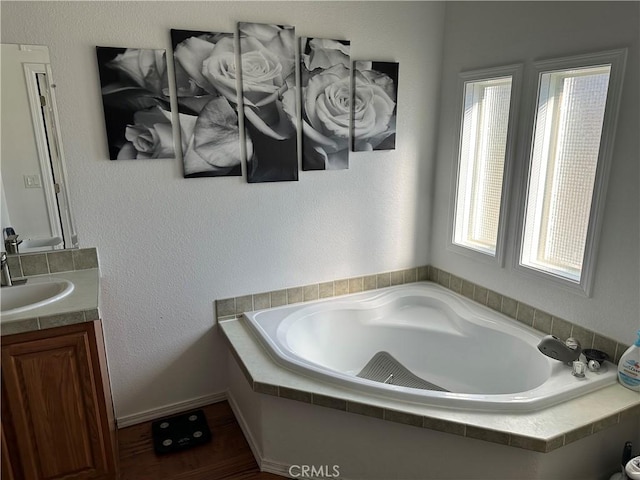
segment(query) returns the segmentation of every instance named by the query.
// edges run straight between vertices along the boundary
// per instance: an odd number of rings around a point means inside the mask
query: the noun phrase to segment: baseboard
[[[243,416],[241,411],[231,392],[227,391],[227,400],[246,439],[260,470],[266,472],[289,478],[289,465],[271,461],[264,458],[257,443],[250,430],[246,421]]]
[[[182,413],[182,412],[201,407],[226,400],[227,396],[227,392],[220,392],[199,397],[189,400],[153,409],[130,415],[123,416],[116,419],[118,429],[153,420],[165,416]]]

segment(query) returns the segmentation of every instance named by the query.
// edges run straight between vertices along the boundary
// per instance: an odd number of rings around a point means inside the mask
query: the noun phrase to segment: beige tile
[[[20,259],[24,276],[47,274],[49,273],[48,265],[47,261],[46,254],[30,254],[28,255],[21,255]]]
[[[429,267],[427,266],[422,266],[417,268],[417,281],[428,281],[429,279]]]
[[[547,453],[563,446],[564,446],[564,435],[561,435],[557,437],[547,441],[546,444],[546,448],[545,452]]]
[[[279,291],[274,291],[270,292],[271,302],[271,307],[275,307],[282,306],[287,304],[287,290],[277,290]]]
[[[449,288],[453,291],[460,294],[462,290],[462,287],[463,281],[461,278],[451,274],[450,279]]]
[[[348,283],[349,293],[355,293],[362,292],[363,290],[363,279],[362,277],[358,277],[356,278],[352,278],[348,279]]]
[[[319,297],[319,288],[318,284],[314,284],[312,285],[308,285],[303,287],[303,298],[305,302],[310,301],[317,300]]]
[[[334,295],[334,282],[333,281],[329,282],[319,283],[319,298],[326,298],[333,297]]]
[[[74,270],[74,266],[73,257],[72,251],[64,250],[66,251],[53,252],[47,253],[48,260],[50,273],[54,273],[72,271]]]
[[[609,427],[617,424],[619,420],[619,414],[615,414],[595,422],[593,425],[593,432],[594,434]]]
[[[630,346],[631,345],[621,344],[623,343],[618,343],[616,347],[616,350],[614,359],[614,363],[618,364],[622,356]]]
[[[509,445],[510,437],[508,433],[487,429],[477,427],[468,425],[466,429],[466,437],[482,440],[505,445]]]
[[[515,300],[505,296],[503,296],[502,299],[501,313],[502,313],[512,318],[516,318],[518,304]]]
[[[415,268],[413,269],[408,269],[403,271],[403,282],[406,283],[413,283],[417,281],[417,273]]]
[[[586,437],[592,434],[593,425],[590,424],[583,427],[578,428],[572,431],[565,434],[565,440],[564,445],[567,445],[571,443]]]
[[[288,288],[287,291],[287,304],[293,304],[302,302],[304,297],[303,296],[303,288],[301,287],[296,287],[292,288]]]
[[[348,412],[376,418],[383,419],[384,417],[384,412],[383,408],[378,407],[359,403],[355,402],[347,401],[347,410]]]
[[[253,384],[253,388],[255,392],[274,396],[278,397],[278,386],[264,383],[255,381]]]
[[[518,435],[510,434],[510,446],[545,453],[547,450],[547,441],[542,440]]]
[[[546,334],[550,334],[552,329],[552,316],[545,312],[536,309],[534,315],[534,322],[533,327],[538,330]]]
[[[312,397],[312,404],[316,405],[339,410],[346,411],[347,409],[347,401],[343,399],[331,397],[315,393],[314,393]]]
[[[476,285],[473,298],[475,301],[483,305],[487,305],[488,290],[487,288]]]
[[[98,268],[97,252],[95,248],[87,248],[85,249],[72,250],[72,256],[75,270],[81,270],[85,269]]]
[[[216,313],[217,317],[221,317],[225,316],[234,315],[236,312],[235,302],[235,298],[228,298],[226,299],[216,300]]]
[[[464,436],[465,435],[466,427],[463,423],[452,422],[448,421],[437,418],[427,417],[423,417],[423,427],[429,429],[447,433]]]
[[[388,273],[384,273],[376,275],[377,283],[377,287],[379,288],[383,288],[387,287],[391,285],[390,274],[390,273],[386,272]]]
[[[363,279],[363,290],[366,291],[373,290],[377,288],[377,279],[376,275],[368,275],[370,276],[365,276]]]
[[[23,275],[20,259],[20,255],[8,255],[7,260],[10,272],[11,277],[14,278],[22,277]]]
[[[437,283],[447,288],[449,288],[450,284],[451,274],[442,270],[440,270],[438,274],[438,276]]]
[[[41,329],[52,328],[60,326],[82,323],[86,320],[83,312],[72,312],[70,313],[57,315],[53,315],[39,318],[40,327]]]
[[[579,341],[583,349],[587,349],[592,348],[593,344],[594,336],[594,332],[593,332],[581,326],[574,324],[572,331],[571,336]]]
[[[438,268],[433,266],[429,266],[429,271],[428,273],[429,277],[428,278],[430,281],[437,282],[439,273],[439,269]]]
[[[39,329],[38,319],[34,318],[5,323],[0,326],[0,331],[1,335],[9,335],[26,332],[34,331]]]
[[[595,333],[593,345],[593,348],[604,352],[608,355],[610,360],[615,358],[616,347],[617,343],[616,341],[606,337],[596,334]]]
[[[246,296],[236,297],[236,314],[252,311],[254,310],[253,305],[253,295],[244,295]]]
[[[312,395],[311,393],[291,388],[280,386],[279,389],[279,395],[281,398],[285,398],[302,402],[307,403],[312,403]]]
[[[423,421],[422,416],[404,412],[386,409],[384,411],[384,419],[392,422],[415,426],[422,427]]]
[[[475,286],[472,282],[469,282],[463,279],[462,286],[460,293],[464,296],[470,299],[473,299],[474,294]]]
[[[349,292],[349,284],[348,279],[340,279],[342,280],[338,280],[334,281],[334,292],[336,296],[348,294]]]
[[[489,290],[487,296],[487,306],[492,309],[498,312],[500,312],[502,303],[502,296],[496,292]]]
[[[253,296],[254,308],[256,310],[266,309],[271,307],[271,296],[269,292],[257,294]]]
[[[390,272],[390,284],[393,286],[402,284],[404,280],[403,272],[401,271],[392,271],[394,272]]]
[[[535,309],[527,304],[520,302],[518,302],[516,317],[518,321],[525,324],[529,326],[533,326],[534,313]]]
[[[555,336],[564,341],[571,335],[572,324],[558,317],[552,316],[552,329],[551,334]]]
[[[91,310],[86,310],[84,311],[85,321],[91,321],[98,320],[100,319],[100,315],[98,309],[93,309]]]

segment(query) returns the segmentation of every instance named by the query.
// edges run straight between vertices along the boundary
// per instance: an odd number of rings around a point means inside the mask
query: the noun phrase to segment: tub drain
[[[448,390],[427,381],[415,375],[405,367],[386,351],[380,351],[374,355],[370,361],[365,366],[357,375],[358,377],[379,382],[412,388],[447,392]]]

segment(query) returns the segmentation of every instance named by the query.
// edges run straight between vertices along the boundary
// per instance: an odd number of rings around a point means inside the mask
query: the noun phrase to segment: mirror
[[[2,130],[0,177],[1,212],[0,219],[3,241],[14,232],[18,235],[19,253],[25,253],[78,247],[78,242],[72,218],[67,189],[67,180],[55,98],[55,84],[52,79],[48,46],[1,44],[0,59],[0,106]]]

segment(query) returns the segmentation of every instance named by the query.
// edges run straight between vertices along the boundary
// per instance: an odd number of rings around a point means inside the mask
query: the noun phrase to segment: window
[[[462,93],[463,97],[459,143],[458,166],[455,189],[456,195],[453,217],[452,245],[454,249],[461,247],[462,252],[473,255],[481,254],[496,258],[500,257],[498,247],[502,235],[501,220],[501,206],[504,202],[503,180],[505,176],[505,166],[510,144],[511,119],[514,115],[513,99],[518,97],[514,94],[520,77],[520,66],[511,66],[502,68],[465,73],[461,75],[463,83]]]
[[[621,72],[624,62],[624,51],[537,63],[538,87],[529,163],[519,259],[520,266],[560,279],[566,283],[580,285],[584,292],[588,291],[593,268],[599,219],[606,181],[622,77]]]

